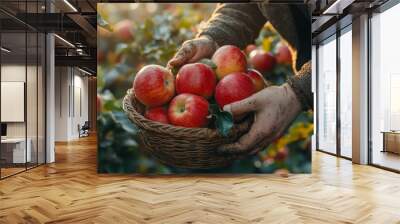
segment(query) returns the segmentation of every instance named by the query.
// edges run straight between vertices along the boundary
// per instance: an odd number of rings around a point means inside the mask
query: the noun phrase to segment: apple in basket
[[[164,107],[156,107],[152,108],[147,108],[144,115],[146,118],[151,120],[166,124],[169,124],[168,115],[168,110]]]
[[[245,72],[247,67],[247,63],[245,54],[241,51],[241,49],[235,46],[231,45],[226,45],[221,47],[213,54],[212,59],[211,59],[216,66],[217,66],[216,70],[216,74],[219,80],[220,80],[225,76],[231,73],[236,72]]]
[[[176,90],[177,94],[185,93],[189,93],[201,96],[208,99],[213,96],[214,90],[217,82],[215,74],[211,67],[205,64],[201,63],[193,63],[191,64],[187,64],[180,68],[177,74],[176,79]]]
[[[270,53],[260,49],[256,49],[251,52],[250,55],[249,61],[250,63],[253,67],[254,68],[261,72],[267,72],[271,71],[274,67],[276,63],[276,60],[274,56]]]
[[[192,128],[201,127],[205,127],[208,122],[207,116],[209,115],[209,105],[208,101],[204,98],[200,96],[188,93],[184,93],[178,95],[171,100],[168,110],[168,118],[171,124],[178,126],[188,127]]]
[[[136,75],[133,83],[133,87],[135,92],[136,98],[143,104],[149,107],[155,107],[163,105],[167,103],[171,100],[174,95],[175,91],[175,82],[173,74],[170,71],[163,67],[158,65],[147,65],[142,68]]]
[[[246,73],[241,72],[237,72],[228,75],[219,82],[216,87],[215,98],[217,103],[220,108],[222,108],[226,105],[234,102],[242,100],[250,96],[256,92],[255,87],[252,80]]]
[[[276,59],[277,63],[281,64],[285,64],[290,65],[292,64],[292,56],[290,51],[288,47],[288,46],[281,42],[280,42],[277,47],[276,50]]]
[[[255,89],[256,93],[257,92],[265,88],[266,86],[265,81],[261,73],[254,69],[248,69],[248,71],[246,73],[247,76],[250,77],[253,82]]]
[[[251,52],[252,51],[258,48],[257,47],[257,46],[253,44],[249,44],[251,45],[248,45],[245,49],[246,54],[249,55]]]

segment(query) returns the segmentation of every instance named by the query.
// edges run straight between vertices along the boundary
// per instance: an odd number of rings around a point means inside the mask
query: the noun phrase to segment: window
[[[393,27],[398,27],[398,21],[400,21],[400,6],[399,4],[381,13],[373,15],[371,19],[371,80],[370,114],[371,126],[370,135],[372,143],[372,149],[371,158],[373,164],[393,169],[400,170],[400,132],[400,103],[399,97],[400,95],[400,70],[398,52],[400,52],[400,45],[397,43],[400,38],[400,30]]]
[[[319,45],[317,53],[318,61],[318,104],[317,108],[318,112],[318,149],[324,151],[332,153],[336,153],[336,129],[336,80],[337,73],[336,68],[336,36],[332,36],[326,42]]]
[[[344,29],[340,37],[339,43],[340,47],[340,112],[340,154],[345,157],[352,158],[352,35],[351,26]]]

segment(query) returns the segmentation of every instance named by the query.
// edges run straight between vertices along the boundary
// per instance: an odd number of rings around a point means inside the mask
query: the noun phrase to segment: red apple
[[[250,54],[251,52],[252,51],[258,48],[257,47],[257,46],[253,44],[249,44],[251,45],[248,45],[245,49],[246,54]]]
[[[188,93],[183,93],[173,98],[169,106],[168,111],[168,117],[171,124],[179,126],[196,128],[194,127],[203,127],[207,125],[207,117],[209,113],[209,105],[207,100],[203,97]]]
[[[271,53],[263,51],[264,50],[258,49],[257,50],[253,50],[250,54],[250,56],[249,60],[251,65],[256,69],[261,72],[267,72],[272,70],[276,63],[276,59],[275,58]]]
[[[146,109],[144,116],[149,119],[155,121],[166,124],[169,124],[168,115],[167,109],[164,107],[156,107],[154,108],[150,108]]]
[[[261,73],[254,69],[248,69],[247,73],[245,74],[249,77],[250,77],[253,82],[255,88],[255,92],[257,92],[265,88],[266,86],[264,79]]]
[[[115,36],[120,40],[126,42],[132,41],[134,39],[133,32],[133,24],[130,20],[126,19],[119,22],[115,25],[114,30]]]
[[[225,77],[218,83],[216,87],[215,98],[218,105],[222,108],[226,105],[234,102],[242,100],[250,96],[255,92],[255,88],[252,80],[246,73],[239,72],[233,73]]]
[[[286,148],[281,148],[283,149],[279,149],[279,150],[276,154],[274,158],[275,161],[281,161],[286,160],[284,159],[288,156],[288,152]]]
[[[187,64],[182,67],[177,74],[176,79],[176,90],[178,94],[185,93],[190,93],[208,98],[212,97],[216,84],[216,77],[213,70],[207,65],[200,63],[196,63],[192,64]]]
[[[160,106],[167,103],[174,96],[175,88],[174,81],[174,77],[172,73],[165,68],[161,66],[157,65],[148,65],[141,68],[136,75],[133,83],[133,87],[137,98],[140,102],[147,106],[152,107]]]
[[[217,66],[216,73],[218,79],[220,80],[225,76],[231,73],[238,72],[245,72],[247,67],[247,63],[245,54],[237,47],[232,45],[226,45],[221,47],[213,54],[212,60],[216,65]]]
[[[282,64],[286,64],[291,65],[292,63],[292,56],[290,51],[287,45],[283,44],[284,43],[279,43],[279,44],[276,49],[276,59],[277,63]]]

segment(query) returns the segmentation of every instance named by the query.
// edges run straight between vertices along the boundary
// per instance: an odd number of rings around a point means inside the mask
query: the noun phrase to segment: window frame
[[[341,129],[340,106],[341,101],[340,92],[341,71],[340,62],[340,37],[348,32],[352,32],[352,24],[351,22],[342,27],[336,29],[336,32],[319,41],[315,44],[316,46],[316,60],[315,58],[316,66],[316,102],[316,123],[315,121],[316,129],[316,150],[321,152],[349,160],[351,161],[353,158],[342,155],[341,144]],[[319,55],[318,51],[322,43],[327,43],[331,41],[336,41],[336,102],[336,149],[335,153],[330,152],[326,150],[320,148],[319,137],[320,129],[319,112],[318,107],[319,109],[319,87],[320,89],[319,82],[319,76],[320,78],[319,69]],[[346,17],[342,20],[349,20]]]

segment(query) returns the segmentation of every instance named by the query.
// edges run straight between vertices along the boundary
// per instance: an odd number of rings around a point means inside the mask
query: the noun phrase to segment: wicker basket
[[[205,128],[188,128],[175,126],[152,121],[147,119],[143,115],[145,107],[135,98],[134,90],[129,89],[123,101],[123,108],[129,118],[135,125],[139,127],[139,135],[145,147],[142,147],[145,153],[151,155],[164,164],[180,168],[201,169],[207,169],[227,166],[233,161],[240,158],[232,156],[220,155],[216,153],[216,148],[223,144],[234,142],[240,136],[248,130],[252,122],[248,120],[233,127],[228,137],[221,136],[215,129]]]

